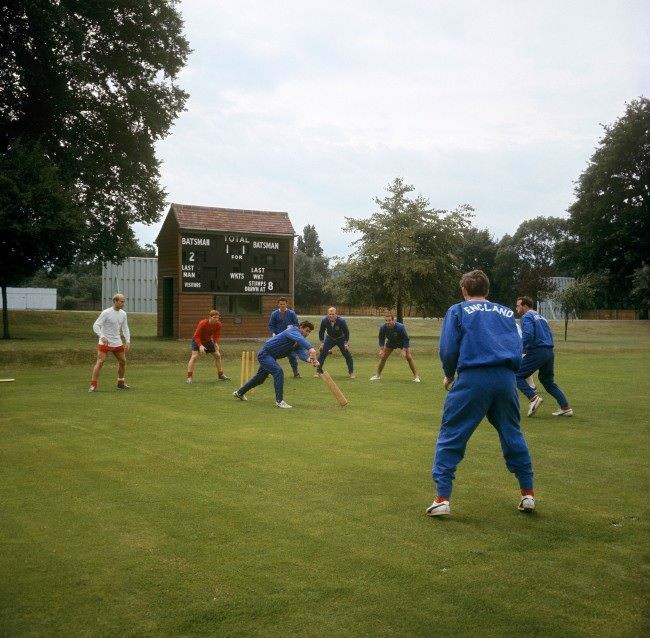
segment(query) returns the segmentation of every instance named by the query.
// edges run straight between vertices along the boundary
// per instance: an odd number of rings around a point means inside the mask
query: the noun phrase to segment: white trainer
[[[533,416],[538,409],[541,405],[543,401],[542,397],[537,394],[529,404],[527,415],[529,417]]]
[[[192,384],[192,382],[193,382],[191,377],[189,377],[186,379],[186,383],[188,384]]]
[[[247,401],[247,397],[244,395],[243,394],[239,394],[237,390],[236,389],[233,393],[233,396],[238,399],[242,401]]]
[[[450,508],[449,501],[435,502],[435,501],[427,508],[426,512],[427,516],[431,516],[450,515]]]
[[[374,374],[370,379],[370,381],[379,381],[381,379],[380,375]]]
[[[349,373],[349,378],[351,379],[355,379],[356,377],[355,373],[354,372],[350,372],[352,373]]]
[[[278,401],[275,402],[276,406],[280,408],[287,409],[292,408],[292,406],[288,404],[283,400],[278,402]]]
[[[413,379],[414,384],[415,383],[419,383],[421,382],[420,377],[416,375]]]
[[[530,513],[534,511],[536,506],[534,497],[530,495],[522,496],[518,506],[518,510],[526,513]]]
[[[552,413],[553,416],[562,417],[572,417],[574,413],[573,412],[572,408],[567,408],[565,409],[561,409]]]

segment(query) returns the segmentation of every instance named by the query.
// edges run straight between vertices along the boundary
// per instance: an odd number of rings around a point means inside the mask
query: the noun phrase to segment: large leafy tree
[[[5,154],[19,139],[39,141],[50,160],[58,166],[62,180],[72,185],[86,216],[87,230],[86,243],[106,257],[114,257],[118,244],[130,234],[129,223],[156,221],[164,202],[164,192],[158,182],[159,172],[154,147],[155,142],[165,136],[174,120],[183,108],[187,95],[173,83],[189,52],[188,44],[182,34],[182,21],[175,7],[175,0],[104,0],[97,2],[82,0],[28,0],[3,3],[0,18],[0,152]]]
[[[182,32],[182,21],[176,9],[176,0],[101,0],[29,0],[3,2],[0,6],[0,158],[3,174],[3,195],[0,205],[2,221],[10,219],[11,225],[2,224],[0,234],[3,255],[2,286],[16,284],[43,266],[69,263],[74,259],[116,260],[125,255],[124,248],[133,238],[133,222],[154,223],[163,209],[165,194],[159,183],[159,163],[155,156],[155,143],[166,135],[188,97],[174,82],[190,51]],[[57,238],[38,246],[14,240],[41,228]],[[15,182],[15,174],[38,162],[44,166],[40,176],[21,186]],[[69,204],[61,208],[61,197],[67,198]],[[44,185],[49,184],[50,198]]]
[[[540,216],[521,223],[513,235],[505,235],[498,244],[494,263],[493,284],[491,298],[506,305],[512,305],[516,296],[524,294],[536,297],[551,291],[550,277],[568,274],[561,270],[562,266],[558,257],[558,250],[569,238],[568,220],[556,217],[544,217]]]
[[[603,289],[610,306],[625,305],[632,302],[633,276],[647,258],[650,241],[650,100],[641,96],[627,105],[625,113],[612,125],[604,125],[605,133],[585,170],[580,176],[575,190],[576,200],[569,208],[571,229],[576,238],[572,248],[578,271],[585,274],[605,269],[608,278]]]
[[[376,304],[396,309],[397,320],[402,321],[404,304],[413,303],[424,312],[439,313],[450,298],[450,290],[455,290],[459,274],[456,252],[472,213],[470,207],[464,206],[450,213],[431,208],[428,200],[422,196],[411,197],[414,187],[405,183],[400,177],[387,186],[387,197],[374,199],[379,209],[366,219],[346,218],[345,232],[360,233],[360,237],[351,243],[357,248],[351,256],[349,270],[355,276],[355,286],[363,290],[362,297],[369,298]]]
[[[0,156],[0,286],[2,290],[3,312],[3,339],[10,339],[6,287],[31,275],[39,268],[53,266],[59,261],[70,261],[77,250],[76,238],[83,229],[83,220],[80,209],[73,200],[71,190],[61,182],[57,168],[44,154],[40,145],[16,143],[10,152]]]

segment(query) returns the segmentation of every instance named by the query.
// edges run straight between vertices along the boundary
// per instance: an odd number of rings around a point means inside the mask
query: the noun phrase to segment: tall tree
[[[10,339],[6,288],[33,274],[40,267],[50,267],[70,261],[77,250],[77,237],[83,230],[83,220],[80,208],[74,202],[71,191],[59,180],[57,167],[45,156],[40,145],[16,143],[10,152],[0,156],[0,283],[3,305],[3,339]]]
[[[548,278],[567,274],[560,270],[561,265],[558,256],[558,250],[569,238],[568,220],[556,217],[540,217],[523,221],[512,236],[506,234],[499,242],[495,258],[491,299],[512,307],[516,296],[524,294],[535,297],[551,291],[552,287]]]
[[[611,306],[631,304],[632,274],[642,266],[650,244],[650,100],[641,97],[627,104],[625,113],[612,125],[604,125],[605,133],[585,170],[580,176],[575,190],[576,200],[569,208],[571,229],[576,238],[574,249],[579,272],[587,274],[605,268],[608,276],[605,291]]]
[[[303,236],[298,236],[297,241],[297,251],[303,252],[309,257],[322,257],[324,254],[315,226],[309,224],[303,228]]]
[[[579,278],[562,290],[558,290],[552,293],[551,297],[559,306],[565,321],[564,340],[567,340],[569,320],[572,314],[577,314],[582,310],[593,308],[594,304],[596,281],[597,277],[593,275],[588,275],[582,278]]]
[[[76,237],[80,253],[105,260],[120,258],[121,243],[133,237],[131,226],[135,222],[151,223],[157,221],[164,205],[165,194],[159,183],[159,163],[155,156],[155,142],[166,136],[176,116],[183,109],[187,96],[174,82],[190,51],[182,32],[182,22],[174,0],[147,0],[142,2],[62,0],[31,0],[27,2],[5,2],[0,10],[0,156],[11,154],[20,140],[27,145],[40,144],[46,159],[58,168],[58,178],[65,189],[72,189],[85,217],[84,232]]]
[[[295,305],[300,306],[315,305],[320,302],[328,280],[328,259],[324,256],[316,230],[312,224],[304,227],[302,236],[298,236],[296,250],[294,257],[294,289]]]
[[[493,277],[493,271],[496,259],[498,245],[487,229],[478,229],[473,226],[469,226],[463,234],[463,241],[458,247],[459,268],[464,273],[476,269],[483,270],[491,281]]]
[[[387,186],[388,195],[384,199],[374,198],[379,209],[366,219],[346,218],[345,232],[358,232],[362,236],[351,243],[357,247],[350,260],[354,265],[354,272],[358,275],[357,286],[361,285],[377,304],[395,308],[398,321],[402,321],[404,304],[411,301],[423,309],[436,310],[442,295],[446,300],[451,282],[458,278],[456,247],[469,223],[472,212],[470,207],[464,206],[451,213],[431,208],[427,199],[421,196],[411,197],[414,187],[405,183],[401,178],[397,178]]]

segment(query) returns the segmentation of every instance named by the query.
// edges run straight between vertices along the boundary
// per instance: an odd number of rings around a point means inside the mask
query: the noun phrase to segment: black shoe
[[[130,387],[128,384],[124,383],[117,385],[117,389],[123,390],[127,390],[131,388]]]

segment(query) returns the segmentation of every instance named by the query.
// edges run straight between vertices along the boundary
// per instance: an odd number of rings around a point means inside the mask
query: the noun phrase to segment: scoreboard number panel
[[[285,238],[229,233],[185,233],[181,235],[182,258],[181,262],[182,292],[246,294],[289,294],[289,252],[292,244]]]

